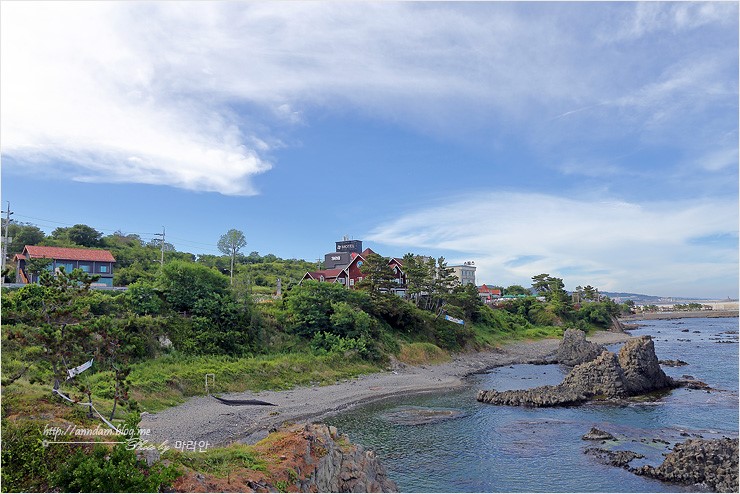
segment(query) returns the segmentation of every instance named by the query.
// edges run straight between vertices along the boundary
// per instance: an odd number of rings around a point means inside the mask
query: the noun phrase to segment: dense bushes
[[[116,435],[116,440],[123,442],[112,447],[103,444],[82,446],[57,443],[46,444],[45,440],[53,440],[53,436],[44,436],[43,431],[46,424],[30,421],[17,422],[2,420],[2,492],[157,492],[176,478],[177,470],[158,463],[151,467],[136,457],[136,452],[127,448],[125,441],[130,438]],[[134,416],[128,423],[131,430],[138,424],[138,416]]]

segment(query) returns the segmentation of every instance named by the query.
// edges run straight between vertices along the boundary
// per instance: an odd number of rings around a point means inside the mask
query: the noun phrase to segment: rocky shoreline
[[[715,492],[738,492],[740,487],[738,472],[738,440],[724,437],[717,439],[691,439],[676,444],[670,452],[664,454],[665,458],[661,464],[656,467],[649,465],[635,467],[629,466],[633,460],[644,458],[642,454],[628,450],[610,449],[606,447],[588,447],[583,452],[592,456],[602,464],[622,468],[634,474],[649,477],[665,482],[698,487]],[[608,441],[620,441],[608,432],[593,428],[581,439],[592,441],[601,441],[603,445]],[[654,440],[668,444],[668,441]]]
[[[411,366],[397,363],[385,372],[366,375],[327,386],[298,387],[288,391],[275,391],[232,393],[223,396],[230,399],[256,399],[276,404],[277,407],[246,406],[238,407],[227,406],[207,396],[193,397],[184,404],[153,414],[143,413],[141,427],[151,430],[148,440],[155,444],[168,440],[171,445],[177,441],[207,441],[211,446],[227,444],[235,441],[252,444],[267,436],[268,432],[287,422],[319,421],[340,412],[368,403],[396,396],[455,389],[466,385],[465,377],[501,366],[525,363],[534,363],[553,358],[559,347],[560,339],[515,342],[490,351],[456,354],[450,362],[437,365]],[[590,336],[589,340],[601,345],[623,342],[631,338],[630,334],[601,331]]]
[[[585,340],[585,335],[577,330],[568,330],[557,354],[565,359],[559,363],[570,362],[582,362],[575,366],[558,386],[542,386],[530,389],[505,391],[485,390],[478,391],[477,400],[484,403],[499,405],[545,407],[574,405],[590,400],[617,400],[661,390],[679,387],[677,383],[663,372],[656,355],[652,339],[648,336],[631,339],[615,354]]]
[[[398,492],[397,484],[388,478],[386,469],[371,450],[366,450],[361,446],[350,442],[348,437],[339,433],[336,428],[322,424],[307,424],[285,427],[275,433],[275,437],[254,447],[259,451],[275,458],[266,469],[235,468],[226,478],[194,471],[187,471],[174,483],[175,492],[392,492]]]

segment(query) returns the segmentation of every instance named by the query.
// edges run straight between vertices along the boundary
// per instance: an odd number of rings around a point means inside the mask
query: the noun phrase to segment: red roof
[[[109,250],[96,249],[74,248],[58,247],[36,246],[28,245],[24,247],[24,253],[28,253],[29,258],[46,258],[64,260],[86,261],[115,262],[115,259]]]
[[[366,248],[361,254],[362,257],[366,258],[371,254],[376,254],[372,249],[368,248]]]
[[[485,284],[478,288],[479,293],[486,293],[494,295],[501,295],[501,291],[502,290],[489,287]]]

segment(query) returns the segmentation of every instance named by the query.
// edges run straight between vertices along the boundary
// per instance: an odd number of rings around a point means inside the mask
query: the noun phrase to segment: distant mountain
[[[639,305],[652,304],[666,303],[684,301],[690,301],[709,300],[707,299],[698,298],[676,297],[656,296],[641,294],[618,292],[600,292],[601,294],[606,296],[619,303],[623,302],[627,300],[631,300]]]

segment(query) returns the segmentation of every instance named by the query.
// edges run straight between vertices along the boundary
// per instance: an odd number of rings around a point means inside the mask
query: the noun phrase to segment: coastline
[[[299,387],[285,391],[246,392],[225,394],[224,398],[241,400],[258,399],[278,406],[226,406],[209,396],[193,397],[185,403],[154,414],[142,414],[141,428],[151,430],[151,434],[144,439],[158,445],[165,441],[172,445],[179,441],[207,441],[210,446],[223,445],[233,442],[254,443],[267,436],[270,430],[277,428],[286,422],[317,421],[355,407],[395,396],[436,392],[458,388],[466,385],[464,377],[496,367],[540,360],[554,353],[561,339],[546,339],[534,341],[513,342],[491,351],[455,354],[450,362],[434,365],[411,366],[396,363],[391,370],[361,376],[326,386]],[[599,331],[586,338],[598,344],[622,343],[632,338],[628,333]]]
[[[739,313],[738,310],[714,310],[710,311],[686,311],[664,312],[645,313],[619,317],[619,320],[623,322],[627,321],[628,322],[644,320],[667,320],[689,318],[717,318],[738,317]]]

